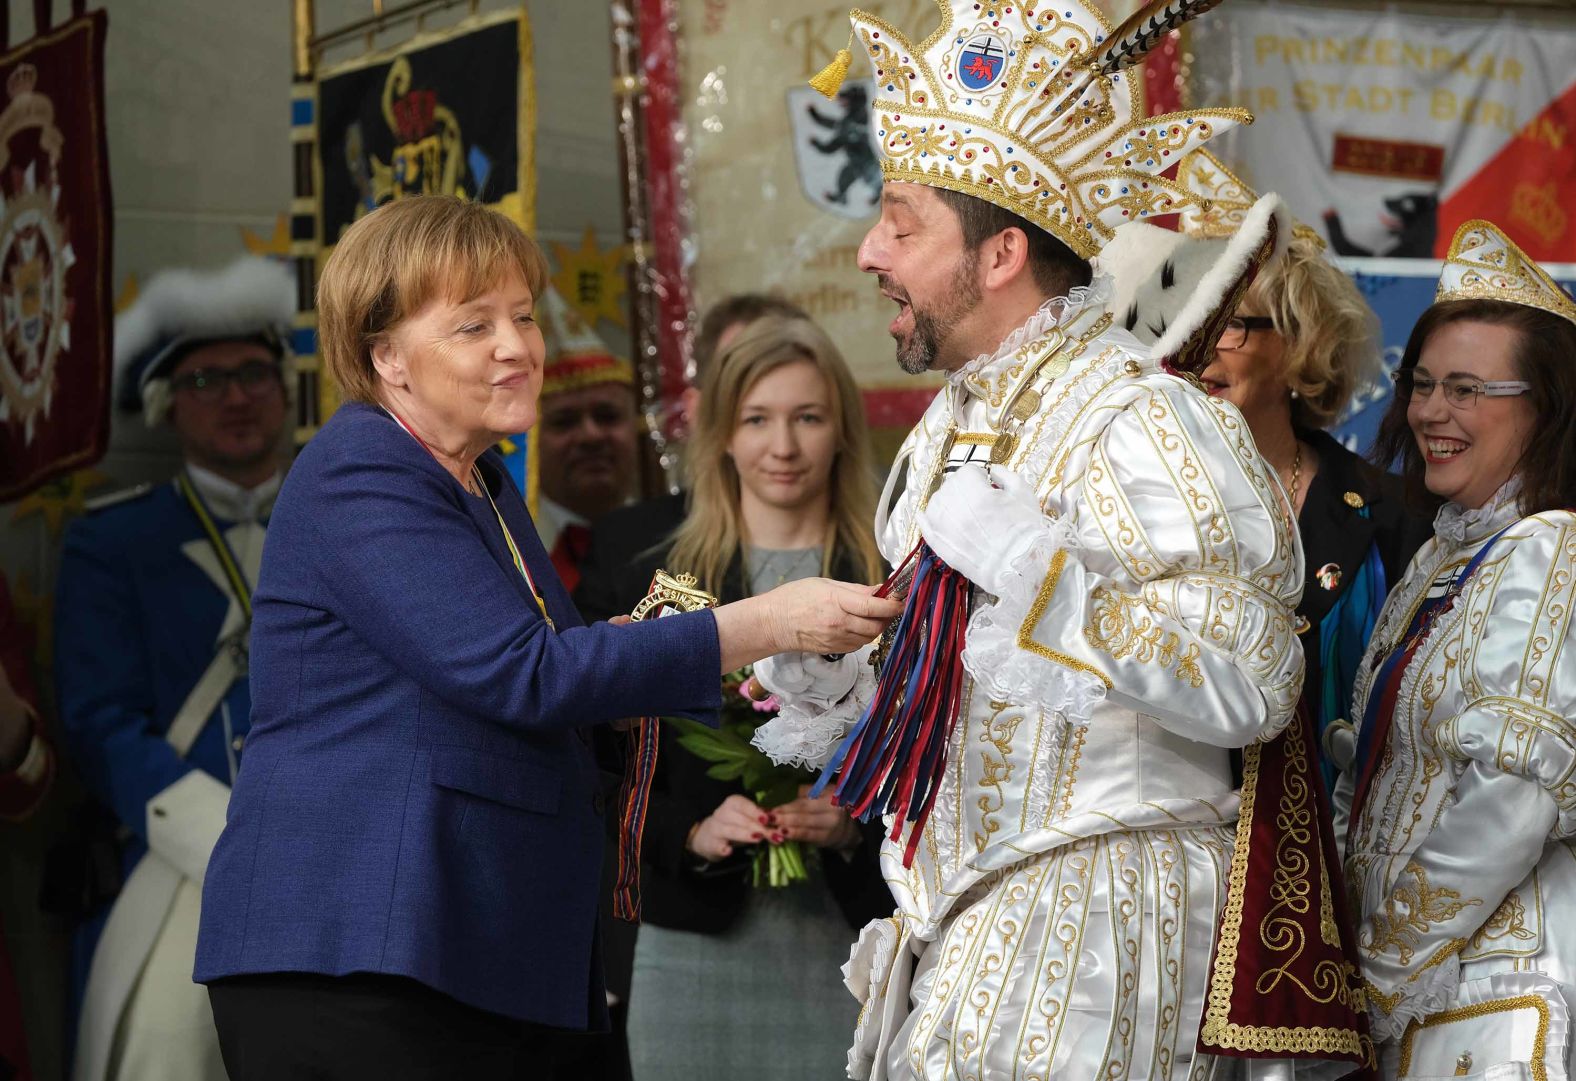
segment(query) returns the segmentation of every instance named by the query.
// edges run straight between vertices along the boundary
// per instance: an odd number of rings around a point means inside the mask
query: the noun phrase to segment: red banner
[[[106,13],[98,11],[71,21],[0,56],[0,338],[0,502],[17,499],[49,479],[97,462],[107,447],[111,393],[111,206],[104,120],[103,60]]]

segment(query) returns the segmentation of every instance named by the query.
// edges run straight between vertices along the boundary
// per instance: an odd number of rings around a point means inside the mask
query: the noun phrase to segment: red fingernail
[[[763,839],[763,834],[759,832],[752,833],[752,839],[758,841]]]
[[[784,839],[784,835],[779,833],[774,833],[771,838],[773,843],[781,843]]]
[[[762,825],[770,825],[770,817],[764,814],[759,816],[759,820]]]

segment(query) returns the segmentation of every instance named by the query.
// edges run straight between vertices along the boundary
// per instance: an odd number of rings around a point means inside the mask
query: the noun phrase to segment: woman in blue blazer
[[[531,307],[545,286],[546,266],[534,244],[508,220],[477,205],[437,196],[402,199],[366,216],[343,236],[323,271],[317,300],[322,357],[347,400],[296,460],[276,503],[253,607],[251,729],[224,830],[207,868],[195,978],[208,985],[230,1078],[525,1078],[541,1066],[540,1026],[579,1029],[606,1025],[595,923],[605,808],[585,729],[632,716],[672,714],[713,721],[722,673],[778,651],[845,652],[872,638],[900,608],[864,587],[811,579],[717,609],[622,626],[582,626],[492,445],[534,424],[544,350]]]

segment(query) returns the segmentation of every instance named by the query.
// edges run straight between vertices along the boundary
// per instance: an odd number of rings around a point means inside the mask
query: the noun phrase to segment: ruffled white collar
[[[1521,486],[1520,478],[1513,478],[1504,485],[1481,507],[1469,509],[1452,502],[1441,507],[1435,518],[1435,531],[1440,541],[1454,547],[1482,541],[1522,517],[1519,505]]]
[[[1096,274],[1088,286],[1074,288],[1065,295],[1048,299],[1019,327],[1007,335],[994,352],[980,354],[964,365],[946,374],[948,384],[959,387],[969,378],[990,374],[1007,363],[1024,345],[1044,336],[1052,329],[1069,324],[1085,311],[1103,308],[1114,295],[1113,282],[1109,275]]]

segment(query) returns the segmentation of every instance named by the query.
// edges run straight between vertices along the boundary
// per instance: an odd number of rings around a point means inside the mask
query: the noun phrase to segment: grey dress
[[[855,937],[829,891],[816,863],[810,862],[811,881],[780,889],[753,889],[738,920],[723,933],[707,934],[642,925],[636,948],[628,1032],[634,1081],[831,1081],[845,1076],[846,1056],[858,1015],[858,1003],[843,985],[840,971]],[[752,593],[821,573],[821,549],[770,551],[751,548],[748,553]],[[842,858],[825,852],[824,859]]]

